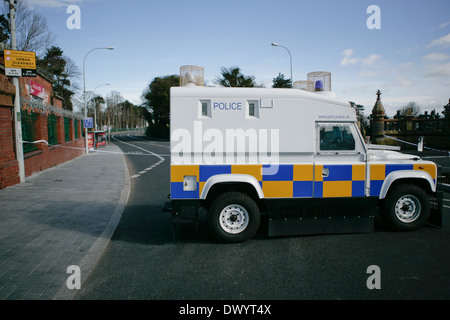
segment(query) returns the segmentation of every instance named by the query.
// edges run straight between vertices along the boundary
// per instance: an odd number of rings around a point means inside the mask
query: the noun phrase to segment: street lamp
[[[97,130],[97,121],[96,106],[95,95],[95,91],[98,87],[102,86],[106,86],[108,85],[109,87],[110,83],[103,83],[105,84],[101,84],[96,87],[93,92],[94,98],[94,120],[95,130]]]
[[[86,94],[85,75],[85,64],[86,58],[89,54],[90,53],[95,50],[105,49],[108,50],[112,50],[115,48],[113,47],[103,47],[99,48],[96,48],[92,49],[88,52],[86,54],[83,61],[83,83],[84,89],[83,88],[84,103],[84,108],[85,118],[87,118],[87,111]],[[85,138],[86,154],[90,153],[89,152],[88,140],[87,133],[87,128],[85,128]]]
[[[291,81],[291,86],[293,86],[292,68],[292,56],[290,52],[287,48],[283,46],[278,44],[279,43],[272,43],[271,45],[275,47],[277,46],[286,49],[289,54],[290,58],[290,65],[291,79],[290,77]]]

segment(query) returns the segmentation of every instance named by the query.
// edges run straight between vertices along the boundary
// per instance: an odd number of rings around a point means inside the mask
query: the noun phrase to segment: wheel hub
[[[406,195],[399,198],[395,206],[395,214],[399,220],[405,223],[410,223],[416,220],[420,216],[421,208],[420,202],[416,196],[410,195]]]
[[[228,233],[232,234],[236,234],[241,232],[247,228],[249,219],[249,215],[246,209],[241,206],[236,204],[232,204],[224,208],[220,214],[219,219],[220,225],[223,230]]]

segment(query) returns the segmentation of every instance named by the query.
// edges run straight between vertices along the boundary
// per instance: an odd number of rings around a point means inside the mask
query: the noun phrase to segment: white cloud
[[[367,94],[368,94],[370,89],[370,86],[366,84],[362,84],[362,85],[351,86],[343,88],[342,91],[344,93],[350,93],[354,94],[357,93],[362,94],[360,93]]]
[[[438,39],[432,41],[427,47],[427,48],[437,46],[449,47],[450,45],[450,32],[449,34]]]
[[[379,73],[377,72],[367,70],[363,70],[359,72],[358,76],[363,77],[375,77],[379,75]]]
[[[398,65],[391,70],[393,72],[400,71],[404,71],[409,70],[413,68],[415,64],[412,62],[409,62]]]
[[[399,89],[399,87],[403,87],[407,90],[411,90],[413,89],[411,88],[417,84],[412,78],[408,78],[403,76],[396,76],[395,79],[392,79],[386,82],[382,85],[382,88],[385,88],[389,90],[393,90],[395,91]],[[397,89],[392,89],[395,88]]]
[[[437,64],[437,63],[429,65],[424,67],[425,72],[424,75],[427,78],[442,78],[448,80],[450,77],[450,62],[446,62],[448,63]]]
[[[343,51],[342,56],[343,54],[343,58],[341,61],[341,66],[345,66],[357,64],[359,59],[353,58],[350,57],[353,55],[354,51],[353,49],[347,49]]]
[[[439,25],[439,28],[443,28],[449,25],[450,25],[450,22],[445,22],[447,23],[441,23],[443,24]]]
[[[400,76],[395,78],[395,84],[399,86],[403,86],[408,87],[414,84],[414,82],[410,79],[405,78],[405,77]]]
[[[372,54],[366,58],[362,59],[362,64],[366,66],[371,66],[377,62],[381,59],[381,55],[377,54]]]
[[[398,49],[396,52],[396,54],[402,54],[400,55],[409,54],[422,48],[418,45],[415,45],[415,46],[404,49]]]
[[[424,57],[423,59],[426,61],[432,62],[437,61],[444,61],[450,59],[450,56],[446,54],[442,53],[439,53],[433,52]]]
[[[354,51],[353,49],[347,49],[342,52],[343,57],[340,64],[345,67],[345,66],[354,65],[360,64],[367,67],[367,66],[371,66],[381,59],[381,55],[377,54],[372,54],[365,58],[357,57],[353,57]]]
[[[84,0],[25,0],[26,4],[31,7],[66,7],[72,4],[78,4],[82,2]]]

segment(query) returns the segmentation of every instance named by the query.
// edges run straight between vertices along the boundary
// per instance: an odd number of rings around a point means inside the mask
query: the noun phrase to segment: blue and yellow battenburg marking
[[[343,197],[365,197],[365,165],[357,165],[316,165],[315,168],[314,193],[314,197],[320,198]],[[322,176],[324,169],[328,171],[328,176]]]
[[[435,184],[436,182],[436,175],[437,177],[436,165],[427,163],[429,164],[371,164],[370,169],[370,196],[379,196],[381,189],[383,183],[385,179],[390,173],[394,171],[405,170],[419,170],[424,171],[429,173]]]
[[[320,197],[353,197],[364,196],[365,165],[334,165],[316,166],[316,174],[313,165],[301,164],[285,164],[279,165],[277,173],[272,175],[273,169],[268,165],[171,165],[171,199],[199,199],[205,183],[210,177],[220,174],[247,174],[253,176],[260,184],[264,194],[265,198],[297,198]],[[184,176],[197,176],[197,187],[195,191],[184,191],[183,184]],[[323,167],[329,169],[330,173],[329,177],[322,177],[322,171]]]
[[[199,199],[205,183],[210,177],[220,174],[247,174],[255,177],[261,186],[265,198],[304,198],[365,197],[366,168],[365,164],[341,165],[322,165],[302,164],[281,164],[278,169],[277,173],[273,174],[269,165],[171,165],[171,199]],[[420,170],[428,172],[435,182],[436,176],[436,167],[432,164],[371,164],[370,169],[370,196],[379,196],[383,182],[389,173],[398,170]],[[184,176],[197,176],[197,187],[195,191],[184,191],[183,184]],[[324,175],[325,170],[328,174]]]

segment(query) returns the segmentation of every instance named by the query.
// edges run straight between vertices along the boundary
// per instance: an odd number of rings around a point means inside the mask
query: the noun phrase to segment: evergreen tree
[[[217,78],[215,82],[224,87],[256,87],[254,82],[255,78],[252,76],[246,76],[241,73],[239,67],[232,67],[228,68],[221,67],[221,77]]]
[[[62,49],[58,47],[53,46],[46,50],[45,56],[37,61],[37,66],[43,69],[52,76],[53,93],[63,98],[63,108],[72,111],[73,107],[71,100],[71,98],[74,93],[70,88],[71,84],[67,70],[67,62],[63,55]]]
[[[149,129],[147,134],[154,137],[163,138],[169,137],[170,109],[170,87],[179,86],[180,79],[178,75],[168,75],[170,76],[157,77],[150,83],[148,88],[144,95],[145,102],[144,106],[148,108],[149,112],[145,114],[149,123]]]
[[[273,79],[273,83],[272,87],[275,88],[292,88],[292,83],[291,79],[285,79],[285,78],[284,74],[280,73],[279,74],[276,78]]]
[[[449,102],[448,104],[444,106],[444,110],[443,113],[445,117],[445,119],[450,121],[450,100],[449,98]]]
[[[7,18],[6,18],[4,14],[1,14],[0,17],[0,42],[6,42],[10,37],[10,33],[9,22]]]

